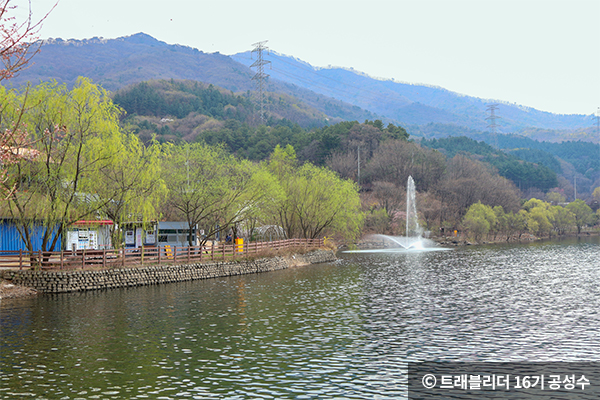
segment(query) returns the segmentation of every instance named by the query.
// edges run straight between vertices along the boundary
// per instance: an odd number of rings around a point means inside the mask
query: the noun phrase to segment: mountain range
[[[559,115],[523,106],[481,99],[460,94],[438,87],[405,83],[392,80],[377,79],[352,69],[338,68],[318,68],[292,57],[270,52],[263,57],[271,66],[264,71],[270,75],[267,90],[272,102],[279,93],[294,97],[321,115],[323,124],[349,120],[379,119],[404,126],[413,136],[438,137],[476,131],[480,133],[488,130],[489,118],[488,105],[497,103],[496,115],[500,133],[517,133],[543,140],[596,140],[595,116],[591,115]],[[79,76],[86,76],[110,91],[116,91],[126,86],[143,81],[159,79],[193,80],[215,85],[236,93],[246,93],[255,90],[254,72],[249,66],[254,62],[251,51],[230,56],[217,53],[206,53],[190,47],[165,43],[143,33],[115,39],[94,38],[83,40],[52,39],[44,41],[32,65],[11,81],[12,86],[20,86],[28,82],[34,84],[52,79],[71,86]]]

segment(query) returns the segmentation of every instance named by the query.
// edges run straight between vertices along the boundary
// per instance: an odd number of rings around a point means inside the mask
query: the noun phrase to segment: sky
[[[228,55],[251,50],[256,42],[268,40],[267,45],[271,50],[300,59],[316,67],[338,67],[353,68],[374,77],[437,86],[466,95],[518,104],[560,114],[596,114],[600,109],[600,0],[302,0],[168,0],[60,0],[44,22],[40,32],[40,38],[84,39],[94,37],[115,38],[143,32],[167,43],[185,45],[210,53],[217,52]],[[30,0],[34,18],[39,18],[49,11],[56,0]],[[10,0],[16,4],[22,18],[27,10],[27,0]]]

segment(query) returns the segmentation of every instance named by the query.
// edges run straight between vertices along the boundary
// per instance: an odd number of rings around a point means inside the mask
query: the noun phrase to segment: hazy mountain
[[[79,76],[86,76],[110,91],[115,91],[129,85],[143,81],[164,79],[191,80],[212,84],[236,92],[246,92],[255,88],[254,83],[251,79],[254,74],[249,68],[224,55],[217,53],[206,53],[190,47],[166,44],[142,32],[131,36],[114,39],[95,38],[84,40],[71,40],[53,39],[45,41],[40,51],[35,57],[32,65],[11,81],[12,86],[20,86],[28,82],[35,84],[52,79],[68,85],[73,85]],[[323,114],[323,124],[328,118],[331,124],[344,120],[356,120],[375,119],[375,115],[354,105],[342,102],[284,82],[271,81],[268,90],[294,97]],[[272,94],[272,101],[279,102],[279,96]]]
[[[492,103],[499,103],[496,115],[500,117],[496,122],[503,133],[516,132],[532,127],[557,130],[575,130],[593,127],[594,115],[560,115],[536,110],[532,108],[490,100],[481,99],[460,94],[438,87],[412,84],[389,80],[376,79],[352,69],[336,68],[317,68],[295,58],[272,52],[263,58],[271,63],[268,72],[272,78],[290,83],[358,106],[406,125],[420,125],[432,123],[453,124],[479,130],[486,130],[489,124],[487,106]],[[250,51],[233,55],[233,59],[245,65],[249,65],[253,62]]]
[[[486,131],[488,126],[486,106],[491,101],[458,94],[439,87],[415,85],[389,80],[376,79],[351,69],[335,68],[317,68],[294,58],[272,52],[264,57],[271,62],[271,69],[267,69],[270,79],[267,88],[272,103],[281,102],[279,93],[292,97],[323,115],[322,123],[333,123],[346,120],[380,119],[407,127],[409,133],[418,135],[427,131],[433,137],[441,137],[457,130],[471,130]],[[45,41],[39,54],[35,56],[33,65],[10,82],[17,87],[28,81],[35,83],[52,79],[72,85],[79,76],[85,76],[113,91],[134,83],[156,79],[192,80],[213,84],[240,94],[254,89],[253,72],[248,66],[253,63],[250,51],[229,57],[218,53],[207,53],[185,46],[168,44],[141,33],[115,39],[62,40],[56,39]],[[496,112],[500,133],[535,134],[538,140],[596,140],[594,115],[558,115],[512,104],[500,103]],[[435,126],[435,132],[431,132],[430,126]]]
[[[35,83],[40,81],[52,79],[72,85],[79,76],[85,76],[109,90],[113,91],[130,84],[153,79],[188,79],[211,83],[235,91],[244,91],[252,88],[251,80],[252,72],[227,56],[216,53],[208,54],[193,48],[177,45],[169,45],[141,32],[131,36],[108,40],[100,38],[81,40],[72,40],[52,39],[45,41],[39,53],[34,57],[32,65],[18,76],[12,80],[13,84],[20,85],[28,81]]]

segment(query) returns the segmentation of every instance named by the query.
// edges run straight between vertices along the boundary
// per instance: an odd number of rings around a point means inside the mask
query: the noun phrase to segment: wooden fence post
[[[22,270],[23,264],[23,251],[21,248],[19,251],[19,270]]]

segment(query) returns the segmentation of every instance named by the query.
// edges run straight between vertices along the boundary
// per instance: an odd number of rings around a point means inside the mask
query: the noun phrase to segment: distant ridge
[[[264,57],[271,62],[270,78],[267,90],[271,93],[286,93],[327,115],[330,123],[346,120],[380,119],[405,126],[411,132],[421,130],[409,128],[433,124],[441,130],[435,136],[441,136],[445,131],[460,127],[483,132],[487,131],[486,106],[490,101],[456,93],[436,86],[414,84],[372,77],[350,68],[318,68],[293,57],[272,52]],[[94,38],[82,40],[49,39],[44,42],[32,65],[10,83],[18,87],[29,81],[34,84],[53,79],[71,86],[79,76],[85,76],[109,90],[114,91],[134,83],[156,79],[194,80],[215,85],[239,93],[255,90],[251,77],[255,74],[249,67],[253,61],[249,52],[228,56],[218,53],[206,53],[188,46],[168,44],[143,33],[114,39]],[[535,130],[565,131],[570,139],[595,140],[594,115],[559,115],[501,101],[498,110],[500,133],[520,133]],[[553,140],[559,140],[562,135],[553,133]]]
[[[500,104],[497,114],[501,116],[500,124],[503,133],[516,132],[533,127],[548,129],[584,129],[590,127],[594,115],[561,115],[537,110],[533,108],[496,100],[482,99],[450,91],[438,86],[408,83],[390,79],[374,78],[365,73],[350,68],[336,67],[315,67],[294,57],[272,52],[264,58],[271,61],[270,75],[275,79],[285,81],[313,91],[351,103],[406,125],[420,125],[432,123],[452,124],[482,131],[487,130],[486,107],[491,102]],[[250,65],[252,61],[248,51],[231,56],[244,65]]]
[[[28,82],[36,84],[42,81],[54,80],[72,86],[79,76],[85,76],[113,92],[131,84],[152,80],[192,80],[215,85],[238,93],[254,90],[254,84],[251,78],[255,74],[249,68],[220,53],[206,53],[187,46],[167,44],[144,33],[138,33],[133,35],[114,39],[95,38],[80,40],[49,39],[44,42],[32,65],[11,81],[12,85],[18,87]],[[308,105],[317,109],[327,115],[331,123],[347,120],[357,120],[374,119],[376,115],[353,105],[330,99],[305,89],[281,81],[271,81],[268,91],[282,93],[296,97]]]
[[[190,47],[178,45],[170,45],[143,33],[115,39],[96,38],[81,40],[52,39],[44,41],[40,53],[35,56],[33,65],[12,81],[14,85],[21,85],[28,81],[32,83],[52,79],[72,85],[79,76],[87,76],[107,89],[113,91],[129,84],[152,79],[188,79],[211,83],[236,91],[251,89],[251,71],[237,63],[227,56],[216,53],[208,54]]]

